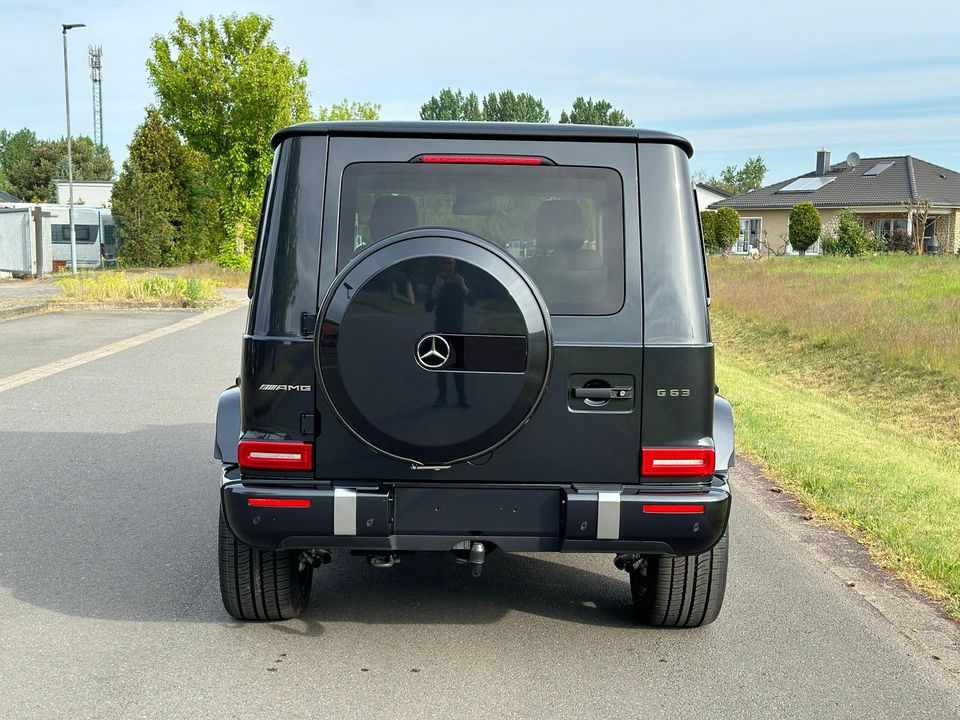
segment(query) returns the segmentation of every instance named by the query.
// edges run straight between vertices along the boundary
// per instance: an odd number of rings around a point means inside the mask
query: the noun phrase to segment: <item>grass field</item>
[[[65,275],[56,280],[61,292],[56,299],[57,303],[82,302],[118,303],[162,307],[203,307],[222,299],[218,288],[220,283],[212,278],[163,275],[148,273],[133,273],[109,271],[84,272],[77,275]]]
[[[167,274],[174,273],[180,277],[207,279],[215,281],[219,286],[233,288],[247,288],[250,274],[250,270],[233,268],[221,267],[212,262],[204,262],[173,268],[165,269],[161,272]]]
[[[718,350],[717,382],[736,409],[738,450],[760,463],[770,475],[792,490],[820,517],[856,532],[871,549],[879,562],[946,603],[951,613],[960,618],[960,262],[955,257],[921,258],[903,256],[865,259],[785,258],[755,262],[732,258],[712,258],[710,269],[714,301],[713,328]]]

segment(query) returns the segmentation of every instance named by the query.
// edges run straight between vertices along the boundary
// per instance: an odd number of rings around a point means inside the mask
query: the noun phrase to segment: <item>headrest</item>
[[[371,241],[375,242],[402,231],[415,228],[419,225],[418,216],[416,205],[411,197],[399,195],[385,195],[377,198],[374,202],[370,217]]]
[[[548,250],[556,249],[567,250],[575,250],[581,247],[585,238],[585,226],[582,212],[578,203],[572,200],[547,200],[540,204],[537,217],[536,237],[538,246]]]

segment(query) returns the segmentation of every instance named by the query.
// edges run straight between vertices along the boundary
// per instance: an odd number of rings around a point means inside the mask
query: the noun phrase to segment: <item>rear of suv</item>
[[[728,473],[734,459],[731,407],[716,394],[708,314],[709,297],[700,229],[688,172],[689,143],[681,137],[629,128],[479,123],[376,123],[299,124],[276,134],[273,170],[267,183],[250,284],[251,302],[238,384],[223,393],[218,405],[216,455],[223,463],[219,551],[221,591],[227,612],[242,620],[281,620],[299,615],[309,601],[313,570],[337,556],[360,555],[385,568],[414,551],[451,551],[479,575],[490,551],[609,553],[629,577],[638,621],[648,625],[690,627],[713,622],[722,605],[727,567]]]

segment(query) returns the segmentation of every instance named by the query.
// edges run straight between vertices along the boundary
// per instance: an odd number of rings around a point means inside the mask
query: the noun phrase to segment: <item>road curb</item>
[[[247,303],[246,299],[242,300],[226,298],[222,301],[197,307],[186,307],[178,305],[167,305],[143,303],[63,302],[55,300],[14,306],[0,309],[0,322],[8,320],[54,312],[67,311],[71,312],[88,311],[104,312],[137,310],[142,311],[184,311],[209,312],[243,306]]]
[[[960,624],[949,615],[940,603],[910,586],[902,579],[877,565],[871,556],[869,549],[854,536],[835,526],[819,523],[793,493],[766,477],[758,466],[739,456],[733,478],[736,485],[735,496],[755,506],[788,536],[805,547],[837,580],[889,622],[955,680],[960,678]]]
[[[43,314],[58,309],[50,303],[45,302],[41,303],[34,303],[4,308],[0,309],[0,322],[7,320],[33,315]]]

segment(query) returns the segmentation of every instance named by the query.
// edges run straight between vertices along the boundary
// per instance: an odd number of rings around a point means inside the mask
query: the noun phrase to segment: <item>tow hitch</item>
[[[617,569],[631,573],[645,568],[647,564],[646,558],[642,555],[633,553],[627,554],[619,554],[615,556],[614,563]]]
[[[327,550],[323,549],[315,549],[311,550],[305,550],[300,553],[299,560],[299,568],[301,571],[308,566],[317,567],[324,564],[329,564],[332,559],[331,553]]]
[[[481,575],[487,552],[487,549],[483,542],[466,540],[456,544],[451,550],[455,556],[458,563],[466,563],[470,565],[473,577],[480,577]],[[490,551],[495,550],[495,546],[491,545]]]
[[[483,543],[477,542],[473,542],[470,548],[468,563],[472,566],[472,573],[473,577],[480,577],[481,575],[486,553]]]

